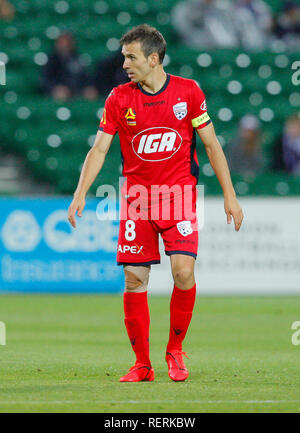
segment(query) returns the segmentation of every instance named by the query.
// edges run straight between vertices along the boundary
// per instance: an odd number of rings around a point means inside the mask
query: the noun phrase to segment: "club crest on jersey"
[[[180,233],[184,236],[186,236],[190,235],[193,231],[192,227],[191,226],[191,221],[182,221],[178,223],[177,224],[177,228]]]
[[[181,102],[176,104],[173,106],[173,111],[175,115],[178,120],[181,120],[186,117],[187,113],[187,103],[185,102]]]
[[[135,126],[136,124],[136,113],[132,108],[128,108],[125,115],[126,120],[128,125]]]

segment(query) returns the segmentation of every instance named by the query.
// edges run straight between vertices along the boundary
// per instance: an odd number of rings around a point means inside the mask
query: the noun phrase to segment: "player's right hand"
[[[85,198],[83,197],[75,196],[73,199],[73,200],[69,207],[68,212],[68,219],[71,225],[75,228],[76,228],[76,221],[75,216],[77,211],[77,215],[80,217],[82,216],[82,212],[85,206]]]

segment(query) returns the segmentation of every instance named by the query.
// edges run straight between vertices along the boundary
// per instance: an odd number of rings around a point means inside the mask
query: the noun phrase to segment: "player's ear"
[[[153,52],[150,56],[150,66],[152,67],[156,66],[159,62],[159,59],[158,54],[154,52],[154,54]]]

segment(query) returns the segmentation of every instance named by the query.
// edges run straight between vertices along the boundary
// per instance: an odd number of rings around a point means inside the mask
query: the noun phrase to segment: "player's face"
[[[146,58],[141,48],[140,42],[133,42],[124,46],[123,44],[122,53],[124,57],[123,69],[127,72],[129,78],[134,82],[139,82],[145,80],[152,70],[151,65],[152,60],[150,55],[148,58]]]

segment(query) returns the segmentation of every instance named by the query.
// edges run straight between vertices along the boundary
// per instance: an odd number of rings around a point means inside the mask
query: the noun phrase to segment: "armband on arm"
[[[192,119],[192,126],[195,128],[203,127],[208,125],[211,121],[211,120],[207,112],[201,115],[196,118]]]

